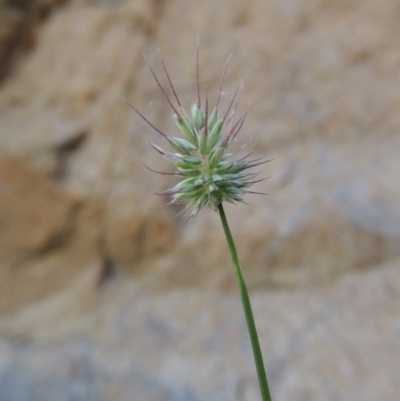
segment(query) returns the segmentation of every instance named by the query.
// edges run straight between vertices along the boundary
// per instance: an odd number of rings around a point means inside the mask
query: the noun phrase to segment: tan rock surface
[[[200,66],[202,81],[210,93],[216,93],[225,59],[234,52],[226,83],[226,104],[241,77],[245,80],[245,98],[251,101],[250,115],[241,140],[260,144],[258,154],[266,153],[276,160],[265,169],[274,177],[256,188],[273,193],[278,197],[249,199],[253,206],[229,210],[244,264],[251,270],[250,282],[265,286],[284,286],[330,279],[354,268],[367,267],[398,254],[400,216],[395,204],[400,192],[393,182],[398,164],[398,151],[396,105],[400,100],[395,87],[399,80],[396,67],[400,60],[394,39],[398,28],[392,21],[389,1],[374,9],[371,3],[346,7],[318,1],[298,6],[254,1],[242,13],[240,3],[231,7],[232,13],[223,14],[202,37]],[[141,228],[136,223],[143,209],[162,203],[147,192],[166,188],[173,181],[154,176],[142,168],[142,161],[156,168],[167,168],[139,134],[154,138],[117,95],[122,93],[139,107],[156,123],[168,132],[173,129],[168,108],[146,67],[141,55],[146,52],[159,73],[158,58],[152,56],[158,46],[162,49],[178,92],[186,105],[193,101],[196,32],[202,32],[201,23],[215,19],[215,6],[205,3],[194,13],[177,1],[164,8],[149,3],[122,2],[120,6],[80,6],[79,2],[55,15],[42,29],[36,50],[13,79],[6,83],[2,90],[0,129],[0,142],[3,149],[20,156],[57,178],[66,189],[106,203],[109,222],[105,235],[115,261],[129,270],[138,270],[137,252],[128,239]],[[176,251],[169,271],[161,260],[167,278],[187,263],[196,263],[193,255],[200,249],[207,250],[208,258],[204,272],[211,282],[226,283],[228,279],[217,268],[226,259],[221,230],[211,241],[209,233],[217,222],[216,216],[205,210],[203,217],[206,222],[187,227],[173,246]],[[164,233],[175,232],[173,216],[177,211],[169,209],[161,217],[168,227]],[[363,35],[371,14],[378,15],[368,41]],[[177,30],[174,9],[183,9],[189,17],[180,21]],[[145,214],[146,225],[159,218],[157,214]],[[193,277],[179,280],[180,285],[193,283]]]
[[[33,301],[65,286],[81,269],[85,269],[88,263],[94,256],[94,246],[89,246],[93,241],[96,225],[92,223],[95,217],[94,207],[84,204],[83,200],[60,190],[49,177],[34,169],[21,159],[2,154],[0,158],[0,267],[0,308],[6,308],[20,306]]]
[[[275,160],[264,169],[272,178],[254,188],[277,196],[247,198],[250,204],[226,208],[250,287],[258,293],[253,297],[276,400],[397,400],[398,326],[400,231],[399,141],[400,66],[398,6],[395,0],[353,2],[324,0],[300,1],[149,1],[74,0],[53,13],[37,30],[35,48],[20,61],[0,89],[0,400],[109,400],[197,400],[254,399],[258,397],[252,361],[225,241],[216,213],[207,209],[178,233],[184,222],[178,207],[144,211],[169,201],[152,196],[152,192],[168,188],[175,181],[144,170],[142,163],[167,172],[171,168],[146,143],[157,139],[118,96],[125,96],[166,133],[176,133],[168,106],[141,56],[145,53],[165,85],[157,51],[159,47],[183,104],[189,107],[195,98],[195,62],[197,34],[200,38],[201,89],[214,102],[225,61],[233,52],[222,100],[226,107],[241,79],[245,82],[242,111],[250,101],[250,112],[238,144],[250,141],[248,148],[259,144],[254,157],[266,154]],[[0,58],[17,25],[2,25],[0,16]]]
[[[245,322],[238,294],[225,294],[199,289],[182,289],[156,293],[147,285],[121,276],[97,293],[90,291],[96,270],[92,266],[59,292],[29,306],[12,316],[3,314],[0,318],[0,387],[3,398],[18,401],[28,398],[32,401],[75,399],[82,400],[210,400],[259,400],[258,387]],[[253,292],[252,301],[274,400],[313,401],[336,399],[343,401],[396,401],[399,393],[398,362],[400,357],[399,322],[400,283],[397,260],[370,271],[348,275],[338,280],[333,286],[285,291]]]
[[[41,21],[48,17],[53,10],[60,4],[65,3],[65,0],[0,0],[0,83],[15,69],[23,54],[28,50],[30,50],[36,41],[36,35]]]

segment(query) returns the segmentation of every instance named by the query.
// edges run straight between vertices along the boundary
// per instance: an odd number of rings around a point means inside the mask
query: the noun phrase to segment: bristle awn
[[[233,114],[235,113],[240,102],[242,93],[243,93],[244,84],[242,80],[239,85],[239,93],[238,98],[235,105],[234,104]]]
[[[199,78],[199,39],[198,37],[197,50],[196,69],[196,76],[197,94],[197,102],[199,108],[201,105],[200,91]]]
[[[235,161],[239,162],[244,160],[252,155],[257,149],[259,145],[257,145],[252,151],[245,156],[244,156],[241,158]]]
[[[246,179],[249,179],[254,178],[262,173],[266,172],[264,171],[259,171],[261,172],[247,173],[242,174],[242,177]]]
[[[256,163],[249,162],[246,166],[247,170],[249,168],[252,168],[256,166],[265,164],[273,160],[274,159],[270,159],[270,160],[263,161]]]
[[[257,148],[254,149],[249,153],[245,156],[244,156],[239,159],[235,160],[236,162],[240,162],[247,159],[249,157],[255,152]]]
[[[175,98],[180,108],[181,110],[182,108],[182,106],[176,92],[171,80],[168,72],[164,62],[160,55],[161,62],[165,73],[169,82],[171,88]]]
[[[236,130],[230,137],[227,144],[228,146],[233,142],[240,131],[242,127],[247,116],[248,111],[246,111],[239,125]]]
[[[232,53],[228,58],[226,63],[225,66],[222,77],[221,82],[219,93],[215,108],[217,111],[220,100],[223,88],[224,81],[227,70],[230,60],[232,56]]]
[[[208,93],[206,89],[206,98],[205,115],[205,119],[204,130],[205,138],[209,137],[208,136]]]
[[[174,204],[174,202],[172,201],[167,203],[156,207],[145,209],[146,212],[155,210],[163,208],[170,205]]]
[[[179,212],[174,216],[175,218],[178,217],[188,210],[190,207],[188,204],[186,207],[185,207]],[[184,203],[183,201],[182,203]]]
[[[230,156],[232,156],[238,153],[244,149],[248,146],[249,142],[247,142],[234,151],[230,153],[227,154]]]
[[[258,172],[244,174],[246,177],[251,178],[255,178],[257,176],[266,172],[267,171],[264,170],[260,171],[256,171]]]
[[[240,116],[238,120],[233,124],[230,130],[228,135],[226,136],[226,140],[230,139],[229,138],[235,131],[238,125],[239,125],[243,118],[243,116]]]
[[[157,128],[137,109],[133,106],[130,102],[120,95],[119,95],[140,117],[154,130],[154,131],[165,139],[167,139],[167,136],[161,131]]]
[[[227,110],[223,119],[225,122],[226,120],[226,119],[233,104],[238,92],[239,88],[239,86],[236,90],[234,95]]]
[[[177,156],[170,152],[164,150],[153,143],[151,142],[148,143],[160,154],[167,159],[171,161],[173,161],[177,159]]]
[[[272,177],[270,176],[257,180],[253,181],[246,181],[246,185],[251,185],[257,183],[262,182]]]
[[[149,142],[152,147],[159,153],[164,156],[168,154],[170,152],[164,151],[164,150],[153,143],[151,142]]]
[[[250,191],[245,190],[246,193],[253,194],[268,196],[277,196],[276,194],[272,194],[260,192]]]
[[[257,149],[259,145],[258,143],[257,146],[249,153],[245,156],[241,157],[239,160],[235,160],[239,162],[245,159],[246,159],[252,155]],[[248,142],[247,142],[238,149],[231,153],[231,157],[232,156],[244,149]]]
[[[150,64],[145,56],[144,57],[152,74],[157,84],[168,102],[171,107],[177,116],[181,117],[181,115],[174,106],[159,81]]]
[[[221,144],[222,147],[226,148],[228,147],[228,143],[230,143],[230,139],[233,134],[236,130],[237,127],[242,123],[244,116],[241,116],[237,121],[231,128],[231,129],[229,133],[225,138]]]
[[[236,112],[238,106],[240,102],[243,89],[243,83],[242,81],[238,88],[239,90],[238,97],[236,102],[230,115],[227,119],[225,125],[226,126],[228,126],[230,122],[234,116]]]
[[[237,128],[235,133],[232,134],[231,142],[232,141],[233,141],[240,131],[244,123],[248,113],[248,109],[247,109],[243,116],[242,120]]]
[[[182,190],[168,189],[168,190],[156,192],[154,192],[154,194],[162,196],[167,195],[173,195],[177,194],[182,193]]]
[[[143,165],[144,167],[150,171],[151,171],[155,173],[163,175],[178,176],[182,176],[181,174],[177,173],[176,173],[163,172],[155,170],[149,167],[144,164]]]
[[[192,219],[192,216],[189,215],[182,226],[181,226],[176,234],[175,238],[179,237],[178,236],[183,230],[186,226],[188,222]],[[175,217],[179,216],[181,213],[187,210],[187,208],[185,208],[180,212],[175,216]]]
[[[266,158],[268,156],[261,156],[263,157],[259,157],[259,158],[247,161],[249,163],[257,162]]]

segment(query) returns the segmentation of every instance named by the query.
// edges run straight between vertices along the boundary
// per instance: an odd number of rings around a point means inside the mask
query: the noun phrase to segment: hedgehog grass
[[[265,194],[248,190],[252,184],[265,180],[269,177],[255,180],[259,173],[246,172],[247,170],[270,161],[263,158],[248,160],[254,150],[245,156],[234,161],[229,158],[244,148],[246,144],[235,151],[230,151],[243,125],[247,115],[247,111],[241,116],[235,120],[235,113],[240,100],[242,85],[238,87],[226,111],[220,114],[219,107],[225,76],[229,62],[229,58],[223,72],[217,101],[213,110],[209,112],[208,95],[204,105],[201,101],[199,79],[199,50],[197,49],[196,77],[197,89],[197,99],[192,105],[190,115],[184,110],[173,85],[166,67],[161,58],[161,63],[173,95],[172,100],[161,84],[152,67],[148,64],[153,77],[174,113],[173,118],[183,137],[174,137],[168,136],[150,122],[138,109],[128,102],[129,106],[138,114],[153,131],[167,142],[172,151],[165,150],[153,143],[150,144],[155,150],[174,165],[177,170],[173,173],[160,172],[145,166],[150,170],[157,173],[177,176],[182,179],[173,188],[160,192],[156,192],[157,195],[166,195],[171,197],[171,201],[163,206],[174,204],[184,204],[189,219],[196,217],[198,213],[204,206],[209,205],[219,213],[230,251],[238,282],[256,366],[261,393],[263,401],[271,401],[269,389],[248,293],[232,235],[229,228],[223,206],[223,202],[233,203],[242,202],[245,194]]]

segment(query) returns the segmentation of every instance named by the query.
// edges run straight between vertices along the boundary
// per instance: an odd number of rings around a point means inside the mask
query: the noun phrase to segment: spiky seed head
[[[194,217],[207,204],[215,209],[222,202],[234,203],[243,201],[243,196],[247,193],[255,193],[247,189],[254,183],[253,179],[259,173],[245,173],[245,170],[270,161],[263,158],[254,160],[247,159],[252,153],[239,160],[229,160],[233,153],[230,149],[244,122],[246,115],[239,117],[236,122],[232,122],[239,101],[235,99],[242,86],[237,89],[228,108],[223,117],[219,116],[218,107],[226,71],[229,60],[228,60],[222,77],[220,91],[216,105],[210,115],[208,109],[208,98],[204,107],[201,103],[200,95],[198,92],[197,100],[191,107],[190,117],[182,107],[163,61],[162,64],[177,104],[175,107],[149,65],[151,71],[158,85],[174,112],[173,118],[183,137],[171,137],[166,135],[152,125],[134,106],[130,105],[137,114],[155,131],[166,140],[174,152],[166,151],[156,145],[152,144],[153,148],[177,167],[174,175],[181,176],[181,181],[172,188],[156,194],[172,196],[172,203],[184,203],[189,211],[189,217]]]

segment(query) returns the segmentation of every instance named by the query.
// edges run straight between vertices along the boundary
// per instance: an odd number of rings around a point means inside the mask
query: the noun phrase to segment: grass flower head
[[[245,121],[247,111],[235,120],[235,115],[240,99],[241,85],[237,88],[233,97],[224,113],[220,113],[219,106],[225,76],[229,62],[228,60],[223,71],[218,98],[214,109],[209,111],[208,96],[206,96],[205,103],[201,102],[199,79],[199,60],[197,51],[197,98],[191,108],[191,112],[187,113],[182,106],[163,61],[161,60],[162,65],[173,94],[173,100],[169,97],[150,65],[150,71],[173,111],[173,118],[183,137],[177,137],[169,136],[157,128],[134,107],[130,105],[150,127],[168,143],[170,150],[165,150],[153,143],[150,144],[154,149],[173,164],[176,168],[175,173],[164,173],[149,169],[158,173],[179,176],[182,180],[172,188],[161,192],[155,192],[159,195],[169,195],[173,199],[167,204],[186,204],[186,208],[189,212],[189,217],[195,217],[200,210],[207,204],[216,210],[221,203],[226,202],[230,203],[243,202],[243,196],[248,193],[258,193],[247,189],[253,184],[262,180],[254,180],[259,173],[250,173],[244,172],[250,168],[269,162],[263,158],[248,160],[254,151],[236,160],[231,160],[231,156],[243,149],[246,145],[233,152],[231,149]]]

